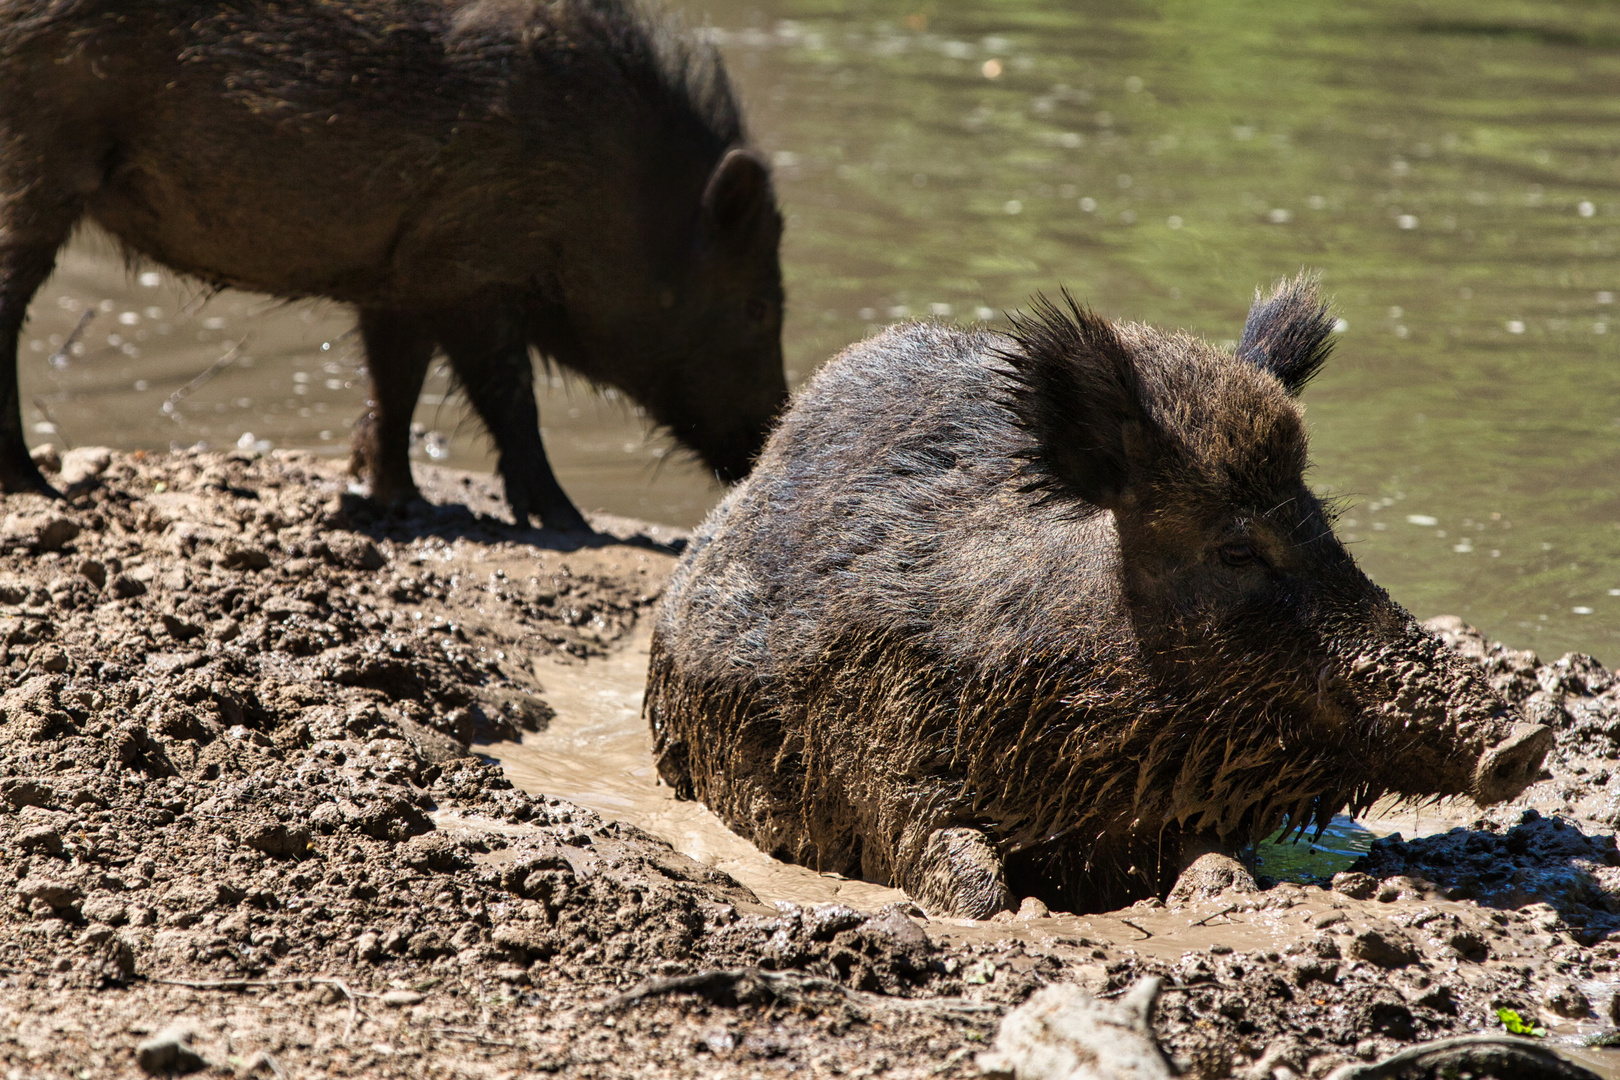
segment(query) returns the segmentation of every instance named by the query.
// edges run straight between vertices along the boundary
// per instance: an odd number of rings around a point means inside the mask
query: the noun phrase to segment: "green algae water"
[[[1620,314],[1620,5],[1607,2],[1027,2],[962,3],[696,0],[686,9],[725,52],[757,142],[772,159],[788,224],[783,253],[790,308],[785,346],[792,379],[800,382],[832,353],[892,320],[915,316],[988,323],[1060,283],[1107,315],[1185,328],[1219,342],[1235,340],[1253,289],[1305,267],[1317,269],[1343,320],[1336,357],[1306,393],[1318,490],[1340,501],[1340,532],[1371,576],[1421,617],[1454,612],[1509,643],[1551,656],[1577,649],[1620,663]],[[81,243],[37,300],[23,346],[24,399],[34,438],[156,447],[194,443],[342,448],[361,402],[357,349],[343,310],[203,291],[147,267],[130,273],[106,244]],[[556,378],[541,409],[558,475],[582,506],[693,524],[719,490],[620,403]],[[488,468],[489,445],[439,373],[422,403],[419,454],[453,465]],[[94,312],[73,348],[53,358],[87,311]]]

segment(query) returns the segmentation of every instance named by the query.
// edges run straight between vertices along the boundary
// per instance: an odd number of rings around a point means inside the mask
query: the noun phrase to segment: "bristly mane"
[[[742,112],[717,48],[701,30],[694,29],[677,13],[662,7],[654,0],[579,0],[580,11],[595,23],[627,79],[650,101],[684,122],[693,122],[713,139],[717,150],[746,144],[747,138]]]

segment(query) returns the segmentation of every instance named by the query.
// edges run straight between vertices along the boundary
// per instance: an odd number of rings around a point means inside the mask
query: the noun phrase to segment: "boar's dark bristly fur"
[[[234,3],[227,0],[0,0],[0,491],[51,491],[26,451],[17,396],[16,339],[31,299],[79,222],[95,221],[137,259],[153,260],[208,283],[291,297],[323,296],[356,307],[371,385],[371,411],[356,427],[353,464],[385,505],[414,498],[408,442],[413,410],[433,355],[439,350],[492,436],[513,514],[569,530],[587,526],[552,474],[538,430],[530,350],[599,384],[620,388],[728,482],[745,475],[787,393],[781,362],[780,218],[766,162],[748,146],[741,113],[716,48],[637,0],[337,0],[321,3]]]
[[[656,622],[646,704],[663,778],[777,857],[903,887],[932,910],[980,918],[1031,894],[1058,910],[1101,910],[1167,891],[1187,861],[1209,849],[1235,850],[1284,825],[1304,829],[1389,794],[1420,798],[1467,794],[1487,803],[1511,796],[1535,778],[1551,732],[1519,721],[1478,675],[1365,578],[1332,532],[1329,513],[1305,483],[1306,437],[1295,393],[1322,362],[1332,321],[1303,277],[1256,304],[1237,355],[1137,324],[1111,324],[1072,303],[1040,303],[1006,335],[926,324],[896,326],[836,357],[799,395],[752,474],[700,528],[675,575]]]

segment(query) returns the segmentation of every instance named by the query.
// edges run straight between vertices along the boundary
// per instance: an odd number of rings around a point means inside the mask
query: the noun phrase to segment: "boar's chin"
[[[1544,725],[1520,723],[1512,725],[1508,737],[1486,751],[1481,757],[1474,775],[1471,796],[1481,807],[1511,799],[1519,794],[1539,776],[1543,760],[1553,741],[1553,731]]]

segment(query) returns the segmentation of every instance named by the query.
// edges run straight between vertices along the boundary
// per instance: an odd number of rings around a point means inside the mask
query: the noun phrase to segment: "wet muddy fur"
[[[1332,533],[1330,514],[1305,485],[1306,441],[1296,394],[1325,358],[1333,320],[1303,277],[1255,304],[1235,356],[1183,335],[1105,321],[1068,301],[1015,321],[1011,336],[922,323],[895,327],[839,355],[801,392],[752,474],[702,525],[678,569],[657,619],[646,703],[663,779],[780,858],[904,887],[934,911],[980,917],[1034,894],[1056,910],[1105,910],[1166,891],[1192,856],[1249,843],[1283,824],[1305,828],[1385,795],[1472,794],[1485,803],[1516,795],[1538,772],[1551,732],[1520,720],[1486,682],[1363,576]]]
[[[716,51],[631,0],[502,3],[497,0],[366,0],[292,6],[183,2],[133,5],[102,0],[0,0],[0,378],[0,491],[51,490],[26,453],[17,398],[16,342],[29,302],[80,221],[99,223],[137,259],[151,259],[215,286],[239,286],[286,297],[324,296],[356,307],[372,383],[371,412],[357,427],[353,462],[385,504],[415,497],[408,456],[409,421],[432,355],[441,350],[496,443],[507,498],[520,521],[532,513],[554,528],[586,527],[547,464],[532,393],[531,348],[598,383],[620,387],[727,481],[745,474],[786,394],[780,356],[781,285],[777,254],[781,226],[766,165],[747,147],[741,114]]]

